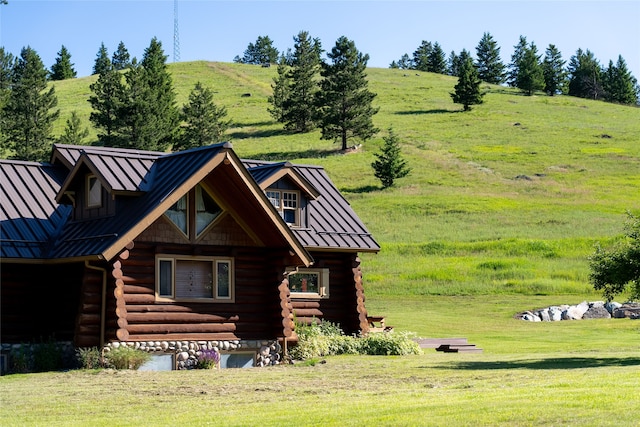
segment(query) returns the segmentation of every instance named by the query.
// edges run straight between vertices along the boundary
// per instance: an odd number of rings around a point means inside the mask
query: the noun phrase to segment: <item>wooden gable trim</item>
[[[62,204],[62,201],[69,187],[76,177],[83,165],[87,166],[91,173],[99,179],[102,186],[104,188],[111,194],[113,190],[104,176],[100,173],[98,169],[88,157],[83,153],[72,170],[67,177],[58,192],[55,199],[57,203]]]
[[[168,209],[189,191],[205,178],[207,174],[225,160],[225,152],[220,152],[211,159],[208,163],[195,173],[150,212],[146,217],[139,221],[137,225],[121,236],[108,248],[102,253],[102,257],[107,260],[111,259],[120,252],[125,245],[131,242],[149,226],[159,218]]]
[[[313,259],[301,243],[295,236],[293,232],[280,216],[273,206],[267,198],[264,192],[256,182],[237,156],[232,150],[227,150],[225,164],[231,166],[235,169],[259,203],[269,216],[292,249],[299,257],[307,268],[313,264]]]
[[[271,175],[260,183],[260,187],[263,191],[285,176],[292,180],[307,196],[315,200],[320,196],[320,192],[307,180],[294,169],[291,164],[287,162],[281,169]]]

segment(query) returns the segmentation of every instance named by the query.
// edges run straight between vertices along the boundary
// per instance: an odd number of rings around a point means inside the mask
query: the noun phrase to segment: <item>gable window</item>
[[[156,269],[156,292],[158,300],[182,300],[220,302],[232,302],[234,297],[233,272],[233,262],[232,258],[208,257],[176,257],[168,255],[162,255],[157,258]]]
[[[302,268],[289,273],[288,277],[290,290],[292,298],[329,298],[329,269],[312,269]]]
[[[276,209],[287,224],[296,226],[300,225],[299,214],[299,193],[296,191],[291,191],[271,189],[266,191],[267,198]]]
[[[218,218],[223,211],[209,194],[203,186],[197,185],[195,189],[186,194],[167,210],[165,214],[187,238],[196,238],[201,236],[208,227],[211,224]],[[195,236],[190,236],[192,228],[195,230]],[[195,212],[192,217],[191,212]]]
[[[86,193],[87,207],[89,208],[102,207],[102,186],[98,178],[94,175],[87,175],[86,186],[87,191]]]

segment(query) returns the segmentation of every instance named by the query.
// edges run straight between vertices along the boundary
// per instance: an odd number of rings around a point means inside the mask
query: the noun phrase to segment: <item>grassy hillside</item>
[[[228,136],[242,157],[281,160],[323,165],[383,247],[380,255],[363,255],[368,293],[371,297],[397,295],[540,294],[590,295],[587,258],[597,241],[608,243],[621,232],[626,210],[640,210],[640,109],[563,96],[523,96],[519,91],[485,84],[485,103],[466,113],[449,98],[457,79],[446,76],[402,70],[368,69],[370,88],[378,94],[375,104],[381,108],[373,121],[382,132],[354,153],[340,155],[337,144],[320,140],[319,131],[303,135],[285,133],[266,111],[275,69],[240,64],[195,62],[170,65],[180,106],[197,80],[209,85],[215,91],[215,103],[225,106],[235,124]],[[414,173],[384,191],[369,167],[390,125],[398,135]],[[66,119],[74,109],[88,122],[90,85],[94,77],[55,82],[61,115],[57,133],[62,131]]]

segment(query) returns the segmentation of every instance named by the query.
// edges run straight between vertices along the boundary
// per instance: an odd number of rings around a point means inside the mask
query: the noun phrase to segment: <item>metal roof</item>
[[[292,165],[294,169],[312,185],[322,195],[316,199],[309,201],[310,211],[308,228],[291,228],[306,248],[340,250],[355,250],[363,252],[377,252],[381,249],[378,244],[347,201],[338,190],[322,167],[306,165]],[[276,163],[253,160],[243,159],[243,163],[257,180],[261,178],[260,174],[253,175],[253,171],[263,169],[272,171],[274,167],[282,167],[283,163]]]
[[[150,215],[161,215],[165,205],[169,206],[195,184],[193,180],[200,170],[204,171],[230,145],[219,144],[170,154],[100,147],[54,145],[51,164],[0,160],[0,257],[15,259],[62,259],[95,257],[122,240],[142,219],[153,220]],[[377,252],[380,248],[364,225],[321,167],[243,160],[242,164],[247,168],[249,182],[255,181],[256,187],[282,168],[293,168],[321,197],[309,199],[310,221],[309,228],[294,228],[284,232],[306,249]],[[55,201],[73,179],[75,172],[84,165],[98,175],[108,189],[117,192],[134,192],[136,196],[119,198],[119,210],[127,214],[71,222],[72,207]]]

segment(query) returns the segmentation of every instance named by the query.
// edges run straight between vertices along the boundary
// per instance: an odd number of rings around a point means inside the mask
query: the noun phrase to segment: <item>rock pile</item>
[[[522,320],[535,322],[546,321],[574,320],[589,319],[616,318],[621,318],[640,319],[640,303],[626,303],[622,304],[615,302],[605,302],[601,301],[591,302],[584,301],[576,305],[566,305],[552,306],[519,313],[514,317]]]

